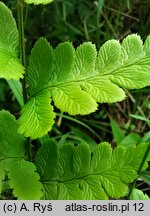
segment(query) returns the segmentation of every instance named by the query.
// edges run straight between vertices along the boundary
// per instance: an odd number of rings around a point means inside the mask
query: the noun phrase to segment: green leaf
[[[142,171],[139,176],[141,179],[142,177],[142,180],[150,186],[150,171],[145,171],[147,170],[143,171]]]
[[[96,46],[90,43],[91,42],[86,42],[79,46],[76,50],[76,55],[74,67],[74,72],[73,70],[72,76],[77,80],[85,79],[87,77],[92,76],[92,74],[95,74],[95,67],[97,52],[95,47]]]
[[[24,145],[24,137],[21,135],[17,133],[18,125],[16,120],[15,117],[8,112],[4,110],[3,110],[1,111],[0,112],[0,138],[1,136],[0,143],[0,159],[4,159],[8,157],[12,158],[23,157],[24,157],[25,152]]]
[[[113,72],[111,77],[110,75],[110,80],[114,83],[124,88],[129,89],[135,89],[142,88],[146,86],[150,85],[149,79],[150,80],[149,70],[150,66],[148,62],[150,57],[149,53],[145,53],[144,50],[140,36],[134,34],[128,36],[123,40],[122,47],[122,54],[121,52],[122,57],[121,62],[122,60],[122,66]]]
[[[54,62],[53,55],[53,51],[52,47],[48,44],[47,40],[43,38],[40,38],[36,43],[33,48],[31,54],[29,61],[29,65],[27,73],[27,81],[30,87],[29,90],[31,95],[39,91],[41,90],[39,89],[44,89],[47,85],[49,81],[53,68],[53,60]]]
[[[1,161],[0,165],[1,163],[0,172],[0,194],[2,191],[3,185],[3,181],[5,177],[4,165]]]
[[[143,56],[144,57],[143,47],[143,43],[140,37],[141,36],[139,36],[135,34],[131,35],[127,37],[123,40],[122,46],[124,59],[124,63],[127,65],[133,64],[140,60]]]
[[[130,117],[140,120],[147,122],[150,122],[150,120],[144,116],[132,114],[129,114]]]
[[[146,142],[150,140],[150,131],[146,133],[145,133],[143,138],[142,138],[141,142]]]
[[[141,143],[137,145],[135,153],[136,154],[136,158],[134,162],[133,160],[133,162],[135,165],[135,167],[136,169],[139,163],[141,164],[143,158],[146,152],[147,151],[148,151],[149,146],[150,146],[148,142],[146,143]],[[148,166],[147,162],[145,162],[144,167],[143,165],[142,170],[146,169]],[[146,160],[147,161],[149,161],[150,157],[150,152],[149,152],[147,157]],[[137,161],[137,164],[135,164],[136,163]]]
[[[110,123],[112,131],[113,136],[115,139],[117,146],[125,137],[123,130],[122,130],[117,122],[111,118],[110,119]]]
[[[100,76],[108,75],[113,74],[114,71],[123,65],[122,60],[123,62],[122,57],[121,46],[119,42],[115,40],[110,40],[105,43],[104,43],[100,49],[98,54],[96,68]]]
[[[149,199],[148,195],[144,194],[141,190],[135,189],[131,192],[133,193],[131,194],[129,199],[132,200],[150,200],[150,197]]]
[[[50,139],[49,135],[47,134],[43,136],[44,137],[39,138],[39,140],[42,146],[43,143],[44,145],[44,143],[49,141]]]
[[[115,85],[108,79],[102,78],[103,77],[98,77],[96,78],[91,78],[91,80],[83,81],[80,82],[81,87],[88,93],[89,93],[91,97],[95,99],[97,102],[104,103],[112,103],[118,101],[118,102],[123,100],[126,98],[125,93],[122,89]]]
[[[138,134],[134,133],[132,133],[128,134],[123,140],[120,140],[122,141],[118,144],[121,145],[127,146],[132,145],[136,145],[141,142],[141,138]]]
[[[71,127],[71,132],[70,133],[76,136],[78,140],[79,138],[81,142],[84,142],[89,143],[89,144],[91,148],[95,148],[97,145],[98,144],[94,141],[96,140],[94,140],[85,132],[81,131],[81,129],[79,129],[73,126],[69,126]]]
[[[34,164],[30,162],[24,160],[20,160],[18,161],[14,161],[7,164],[7,168],[9,172],[8,174],[9,180],[10,178],[9,183],[10,187],[13,188],[13,192],[14,196],[15,196],[22,200],[32,200],[39,199],[41,195],[41,185],[39,181],[40,177],[39,176],[36,172],[36,168]]]
[[[23,95],[22,90],[22,85],[20,81],[16,80],[7,80],[7,82],[12,91],[21,107],[23,107],[24,103]]]
[[[86,198],[88,200],[107,200],[108,198],[101,184],[99,176],[91,176],[93,175],[83,178],[83,181],[82,178],[80,183],[79,181],[79,187],[80,187],[83,194],[83,199]]]
[[[33,3],[35,5],[42,4],[46,5],[44,4],[48,4],[52,2],[54,0],[26,0],[24,1],[28,4],[32,4]]]
[[[101,186],[105,188],[106,195],[107,194],[111,197],[118,198],[122,196],[125,196],[127,192],[128,187],[120,180],[118,172],[114,171],[109,172],[105,172],[100,178],[101,184],[103,185]]]
[[[36,173],[36,168],[34,164],[25,160],[26,157],[25,152],[25,141],[23,136],[17,133],[18,127],[18,123],[14,116],[12,115],[8,112],[3,110],[4,111],[0,111],[0,138],[1,136],[0,145],[0,189],[2,184],[2,180],[4,179],[5,175],[8,175],[9,179],[9,184],[13,191],[14,196],[15,196],[19,199],[39,199],[41,196],[41,184],[39,180],[39,176],[37,172]]]
[[[112,157],[112,165],[111,165],[113,170],[118,170],[120,173],[122,182],[126,183],[130,183],[134,179],[137,177],[136,170],[138,170],[139,166],[140,162],[141,164],[141,160],[139,161],[137,161],[138,159],[135,152],[136,150],[135,146],[129,147],[128,147],[125,152],[125,147],[119,145],[118,147],[114,149]],[[144,153],[140,155],[142,156],[141,157],[145,154]],[[137,163],[137,164],[134,163],[138,162]]]
[[[106,143],[102,143],[98,145],[91,151],[89,144],[81,143],[76,146],[70,143],[66,143],[60,148],[56,142],[52,141],[43,144],[36,157],[35,163],[38,171],[41,177],[41,182],[43,185],[43,194],[42,199],[66,199],[70,200],[83,199],[98,199],[96,200],[104,199],[108,199],[108,197],[117,198],[123,197],[127,195],[128,191],[128,184],[134,181],[137,177],[137,171],[141,163],[143,157],[147,148],[147,144],[139,144],[138,147],[132,146],[126,148],[122,146],[118,146],[113,150],[110,144]],[[143,170],[147,167],[146,162]],[[146,161],[150,160],[148,157]]]
[[[104,103],[111,103],[124,100],[126,96],[123,88],[130,89],[138,89],[150,85],[150,53],[148,52],[149,42],[148,38],[143,46],[140,36],[134,34],[128,36],[123,40],[122,44],[115,40],[110,40],[103,44],[97,55],[95,47],[92,43],[88,42],[82,44],[75,50],[70,42],[66,42],[58,45],[53,52],[52,49],[48,44],[46,40],[42,39],[38,41],[33,49],[30,57],[28,82],[29,86],[30,98],[29,103],[35,99],[41,92],[46,90],[51,92],[51,95],[55,105],[58,108],[63,112],[67,112],[71,115],[85,115],[97,111],[97,102]],[[30,128],[30,136],[34,137],[34,132],[38,138],[38,127],[32,128],[32,125]],[[49,126],[44,130],[42,135],[46,134],[51,127],[52,122],[49,122]],[[26,133],[27,128],[24,129],[25,136],[29,136],[29,132]],[[23,122],[19,126],[24,127]],[[41,118],[38,123],[42,124]]]
[[[27,104],[26,103],[22,110],[22,114],[19,120],[19,124],[20,126],[18,132],[22,134],[23,132],[26,137],[30,137],[33,139],[37,139],[35,138],[41,137],[46,134],[46,132],[50,130],[54,122],[54,119],[55,115],[53,111],[53,107],[50,104],[51,101],[50,96],[50,92],[47,90],[46,90],[37,95],[29,100],[31,101],[29,101]]]
[[[19,60],[18,61],[19,43],[18,32],[15,20],[13,17],[12,12],[6,7],[4,3],[0,2],[0,78],[10,79],[14,79],[19,80],[19,78],[23,78],[24,69]]]
[[[58,157],[58,151],[57,146],[55,141],[50,139],[50,140],[44,143],[43,145],[48,146],[48,148],[40,148],[39,152],[37,154],[36,160],[37,168],[38,168],[37,170],[41,177],[42,181],[47,181],[47,179],[52,178],[57,178],[57,169],[56,165]],[[49,168],[49,164],[51,165]]]
[[[101,171],[102,173],[105,170],[109,169],[109,165],[111,158],[112,154],[112,150],[110,145],[107,145],[109,144],[104,142],[102,143],[95,148],[93,154],[91,162],[91,167],[93,172],[98,173],[100,169]]]
[[[51,84],[53,85],[68,81],[69,80],[71,79],[73,75],[72,74],[73,65],[75,57],[75,54],[74,49],[71,43],[69,42],[65,42],[60,44],[59,44],[54,51],[54,69],[53,73],[52,82],[51,80],[49,81],[53,83]]]
[[[78,187],[77,181],[76,180],[72,182],[60,183],[58,186],[58,192],[57,199],[60,200],[64,200],[68,199],[68,200],[72,199],[76,198],[74,199],[79,199],[79,196],[77,196],[81,193]],[[82,198],[82,193],[81,195],[81,200]]]
[[[144,107],[150,110],[150,100],[145,100],[144,103]]]
[[[53,87],[51,90],[52,97],[54,101],[55,106],[60,109],[61,109],[62,112],[67,112],[71,115],[75,115],[79,114],[83,115],[88,114],[95,111],[97,108],[97,104],[94,99],[89,96],[86,92],[82,91],[80,87],[75,83],[69,83],[71,84],[61,85],[57,87]]]
[[[100,14],[104,5],[104,0],[98,0],[98,7],[97,5],[98,9],[98,13]]]
[[[150,36],[148,36],[144,44],[144,47],[143,47],[145,54],[150,55]]]

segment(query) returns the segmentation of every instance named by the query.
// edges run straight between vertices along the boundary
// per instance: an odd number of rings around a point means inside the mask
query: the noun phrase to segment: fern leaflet
[[[149,198],[148,195],[144,194],[141,190],[135,189],[134,188],[132,193],[133,194],[131,194],[129,199],[132,200],[150,200],[150,196]]]
[[[18,32],[15,20],[12,15],[12,12],[6,7],[4,3],[0,2],[0,78],[10,79],[14,79],[19,80],[19,78],[23,78],[24,69],[18,58],[19,47],[19,41]]]
[[[36,168],[34,164],[25,160],[26,159],[25,152],[25,141],[22,135],[18,134],[17,132],[18,128],[18,124],[16,120],[13,115],[6,111],[0,111],[0,138],[1,136],[0,145],[0,190],[1,188],[2,182],[6,176],[4,175],[8,175],[9,180],[9,184],[13,191],[14,196],[18,198],[19,199],[40,199],[41,193],[41,185],[39,181],[39,176],[37,172],[36,173]]]

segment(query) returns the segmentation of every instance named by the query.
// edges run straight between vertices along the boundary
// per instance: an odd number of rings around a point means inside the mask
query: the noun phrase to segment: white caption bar
[[[0,216],[10,216],[14,215],[19,216],[41,216],[39,215],[48,216],[78,216],[76,215],[83,216],[96,216],[100,215],[111,216],[121,216],[119,215],[128,216],[145,216],[149,215],[150,209],[150,201],[146,200],[139,201],[118,200],[100,201],[65,201],[56,201],[52,200],[42,201],[44,200],[38,201],[27,201],[7,200],[4,200],[0,201]]]

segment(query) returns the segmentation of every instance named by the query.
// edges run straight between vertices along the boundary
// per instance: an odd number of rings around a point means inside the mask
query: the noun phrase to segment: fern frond
[[[129,89],[138,89],[150,85],[150,54],[149,47],[150,41],[149,36],[144,45],[139,35],[134,34],[128,36],[123,40],[122,44],[115,40],[109,40],[101,47],[98,54],[94,45],[90,42],[84,43],[75,50],[70,42],[66,42],[59,45],[53,50],[45,39],[39,39],[32,51],[30,58],[28,72],[28,79],[30,96],[31,98],[28,103],[31,103],[41,92],[46,90],[50,92],[55,105],[58,108],[63,112],[67,112],[72,115],[78,115],[76,114],[84,115],[96,111],[97,107],[97,102],[104,103],[111,103],[124,100],[126,96],[125,93],[124,88]],[[37,138],[47,133],[49,128],[51,128],[53,122],[49,120],[49,127],[43,127],[43,133],[38,132],[39,128],[37,127],[33,128],[32,123],[29,119],[24,119],[24,121],[20,121],[20,127],[25,129],[19,131],[21,132],[25,132],[25,136],[31,136],[31,138]],[[24,112],[27,109],[22,109],[22,116]],[[48,99],[46,104],[47,108],[49,104]],[[39,124],[43,124],[42,123],[39,119]],[[40,105],[39,109],[43,107]],[[32,132],[34,129],[34,135]]]
[[[41,177],[41,181],[43,185],[43,194],[42,199],[58,199],[62,200],[64,199],[71,200],[80,199],[78,200],[85,199],[83,200],[90,199],[107,199],[110,197],[114,198],[118,198],[126,196],[128,192],[128,184],[132,182],[136,179],[137,175],[137,171],[141,163],[144,154],[147,148],[147,144],[145,143],[140,144],[136,147],[137,146],[131,146],[126,148],[122,146],[118,146],[113,150],[110,144],[105,142],[101,143],[95,147],[94,151],[91,150],[88,144],[79,144],[77,147],[72,144],[65,144],[60,148],[57,143],[52,140],[44,144],[43,144],[36,157],[35,163],[37,167],[37,170]],[[148,165],[146,161],[142,169],[146,169]],[[150,153],[146,160],[150,162]]]

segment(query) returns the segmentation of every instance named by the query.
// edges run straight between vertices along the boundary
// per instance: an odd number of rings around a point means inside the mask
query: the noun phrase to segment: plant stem
[[[18,18],[18,22],[19,38],[19,45],[20,55],[20,59],[24,67],[26,68],[26,61],[25,48],[25,44],[24,27],[24,23],[23,12],[24,4],[24,0],[17,0],[17,4]],[[27,102],[27,98],[26,81],[26,75],[24,75],[24,79],[22,81],[23,93],[24,101],[25,103]]]
[[[29,138],[31,137],[27,138],[26,143],[26,150],[27,156],[30,162],[31,160],[32,162],[32,149],[31,138]]]
[[[83,21],[84,30],[86,41],[89,41],[90,40],[88,31],[87,27],[87,23],[85,18]]]
[[[148,145],[142,160],[138,170],[137,173],[139,174],[141,171],[143,166],[150,151],[150,143],[149,141],[149,145]],[[132,192],[136,184],[136,182],[138,178],[139,177],[137,177],[131,186],[130,191],[129,189],[128,199],[129,199]]]
[[[19,49],[20,59],[22,63],[26,70],[26,61],[25,44],[24,27],[24,16],[23,12],[24,8],[24,0],[17,0],[17,6],[18,18],[18,22],[19,38]],[[27,101],[28,96],[26,86],[26,73],[24,76],[24,79],[22,79],[22,85],[23,93],[24,103],[28,102]],[[27,155],[29,160],[31,161],[32,159],[32,153],[31,144],[31,140],[32,139],[28,138],[26,144]]]
[[[57,127],[60,127],[62,122],[63,114],[63,112],[61,112],[57,122],[56,125],[57,123]]]

